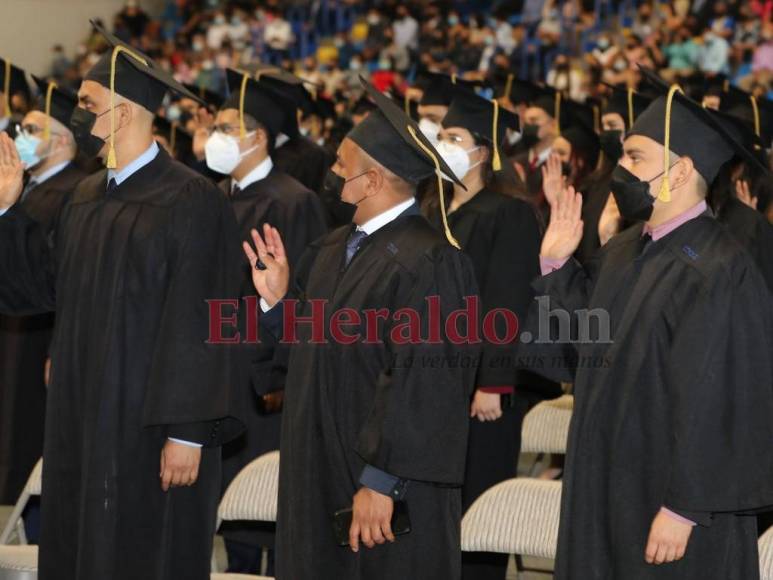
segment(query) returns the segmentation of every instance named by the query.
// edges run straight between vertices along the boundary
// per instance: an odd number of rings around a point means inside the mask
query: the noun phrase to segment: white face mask
[[[224,134],[216,130],[209,138],[205,146],[206,163],[210,169],[219,173],[230,175],[236,168],[244,157],[257,149],[257,145],[243,152],[239,151],[239,139]],[[245,134],[246,138],[255,133],[255,131]]]
[[[438,143],[438,135],[441,129],[440,124],[433,122],[426,118],[422,118],[419,122],[419,127],[422,132],[425,136],[435,147]]]
[[[481,147],[475,147],[466,151],[459,145],[444,141],[440,141],[436,148],[443,159],[459,180],[463,179],[471,169],[480,164],[480,160],[472,165],[468,154],[475,151]],[[451,180],[447,177],[443,176],[444,179]]]

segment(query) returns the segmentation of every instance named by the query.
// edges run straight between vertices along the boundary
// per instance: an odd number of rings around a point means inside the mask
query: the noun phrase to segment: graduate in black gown
[[[0,131],[7,133],[13,139],[16,135],[16,126],[22,119],[26,111],[26,107],[22,106],[31,103],[31,92],[25,71],[13,64],[7,59],[0,58]]]
[[[297,116],[292,122],[286,123],[285,129],[275,138],[275,150],[272,157],[277,168],[286,174],[294,178],[315,193],[320,194],[325,175],[334,160],[324,148],[299,132]],[[297,112],[312,106],[312,97],[305,88],[303,80],[285,71],[266,65],[258,65],[251,67],[259,81],[264,83],[295,107]]]
[[[434,175],[437,167],[452,174],[414,122],[386,97],[367,84],[368,90],[379,106],[343,142],[328,182],[350,208],[353,224],[335,230],[311,246],[295,268],[295,283],[288,295],[289,267],[276,230],[264,227],[265,243],[254,233],[258,254],[245,245],[261,300],[263,340],[270,329],[292,343],[283,414],[277,534],[277,577],[330,580],[411,578],[457,580],[460,576],[461,485],[463,481],[470,395],[479,351],[463,338],[471,325],[460,324],[458,342],[432,320],[446,320],[452,310],[460,309],[477,294],[472,263],[421,216],[414,197],[417,183]],[[338,546],[333,527],[334,512],[353,507],[349,547]],[[389,526],[396,499],[406,503],[411,523],[411,532],[393,538]],[[308,323],[292,324],[292,313],[307,317],[317,310],[316,338]],[[283,324],[298,331],[296,337],[281,331]],[[387,315],[376,322],[372,316],[379,311]]]
[[[534,294],[530,284],[539,274],[539,254],[540,232],[534,209],[526,202],[497,192],[497,181],[502,175],[502,160],[499,149],[504,141],[506,129],[518,130],[518,117],[514,114],[498,108],[498,104],[473,94],[458,93],[444,118],[438,150],[463,185],[455,184],[446,209],[450,230],[473,263],[481,297],[481,318],[496,309],[507,309],[520,319],[524,317]],[[478,370],[469,412],[470,430],[462,500],[462,507],[465,512],[483,492],[497,483],[516,476],[523,418],[531,405],[544,396],[544,392],[534,391],[538,377],[516,369],[515,360],[516,343],[515,332],[507,340],[508,326],[500,316],[496,323],[497,336],[509,342],[501,346],[484,338],[481,363]],[[503,554],[465,553],[463,557],[463,578],[472,580],[505,579],[508,556]],[[442,215],[439,205],[440,201],[436,192],[425,204],[430,221],[442,231]],[[554,396],[561,393],[555,384]]]
[[[219,445],[235,436],[242,426],[236,415],[243,406],[230,382],[227,346],[210,342],[208,300],[232,299],[236,294],[230,250],[238,241],[232,212],[216,186],[170,158],[152,139],[153,115],[168,89],[186,92],[151,60],[97,27],[111,47],[88,73],[79,90],[79,107],[74,110],[69,126],[82,152],[104,158],[107,168],[81,181],[62,211],[54,235],[49,237],[17,201],[21,192],[21,165],[7,136],[0,136],[0,211],[0,311],[19,315],[56,311],[45,431],[39,576],[41,580],[208,579],[221,471]]]
[[[275,96],[266,86],[249,78],[243,84],[243,75],[230,69],[226,72],[232,95],[222,106],[215,120],[214,132],[206,146],[207,160],[213,169],[230,177],[219,184],[235,213],[240,235],[244,239],[249,239],[251,228],[262,229],[265,223],[271,223],[282,235],[289,261],[296,265],[307,245],[327,232],[324,211],[318,196],[291,177],[274,167],[271,154],[275,137],[289,120],[294,122],[295,108]],[[276,349],[266,343],[256,350],[254,345],[244,345],[245,356],[239,360],[243,366],[244,387],[250,403],[245,413],[247,428],[241,436],[223,448],[223,490],[244,466],[265,453],[279,448],[284,379],[286,372],[286,350]],[[261,546],[273,547],[273,524],[232,522],[222,526],[228,554],[229,572],[260,573]],[[241,246],[234,246],[231,250],[242,265],[240,296],[255,294],[249,264],[244,261]],[[239,107],[244,90],[244,106]]]
[[[747,163],[742,156],[736,156],[722,166],[709,194],[708,200],[718,219],[728,230],[749,252],[760,269],[769,287],[773,292],[773,225],[768,221],[763,213],[752,207],[748,203],[759,203],[761,189],[770,186],[773,179],[768,171],[761,171],[757,166],[765,164],[766,154],[753,130],[753,126],[748,126],[746,122],[737,117],[719,112],[712,113],[723,120],[730,126],[738,140],[747,150],[759,160],[758,164]],[[738,193],[747,200],[743,202]]]
[[[46,390],[45,369],[54,321],[53,312],[28,316],[12,316],[0,315],[0,504],[11,504],[15,502],[37,460],[42,456]],[[30,111],[21,122],[22,133],[16,136],[16,145],[27,175],[26,183],[21,195],[20,204],[24,211],[47,232],[52,231],[61,209],[85,173],[73,163],[77,150],[73,136],[68,127],[70,115],[77,104],[77,96],[62,89],[52,88],[49,96],[49,84],[36,78],[41,91],[40,110]]]
[[[588,262],[602,244],[599,234],[599,226],[602,215],[611,197],[609,186],[612,173],[622,155],[622,146],[626,133],[632,126],[638,116],[649,104],[651,100],[631,89],[609,86],[610,91],[601,108],[601,131],[599,135],[599,143],[601,154],[596,169],[576,186],[583,196],[583,237],[574,256],[583,264]],[[605,244],[608,235],[616,233],[626,225],[615,219],[610,224],[611,232],[605,231]],[[607,208],[614,215],[618,215],[613,208]]]
[[[771,294],[750,256],[714,218],[704,199],[720,165],[744,150],[704,108],[676,92],[657,98],[639,117],[628,135],[611,186],[622,215],[639,223],[612,238],[584,268],[571,257],[581,235],[581,197],[567,189],[554,211],[540,251],[544,277],[534,284],[538,294],[550,300],[549,309],[567,311],[576,323],[569,337],[564,323],[553,344],[528,344],[530,353],[565,352],[544,371],[573,376],[575,399],[564,477],[555,579],[560,580],[644,579],[695,580],[709,578],[756,580],[759,576],[755,511],[773,506],[773,367],[769,354],[773,348],[773,318]]]

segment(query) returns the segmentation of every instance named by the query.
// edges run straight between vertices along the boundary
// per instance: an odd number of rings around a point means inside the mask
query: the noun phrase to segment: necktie
[[[118,185],[115,179],[111,177],[107,185],[107,193],[111,192],[116,189]]]
[[[350,234],[346,244],[346,265],[347,267],[359,249],[361,243],[367,236],[366,232],[360,230],[356,230]]]
[[[35,188],[38,184],[37,181],[33,178],[31,178],[26,185],[23,190],[21,197],[21,201],[23,201],[31,190]]]

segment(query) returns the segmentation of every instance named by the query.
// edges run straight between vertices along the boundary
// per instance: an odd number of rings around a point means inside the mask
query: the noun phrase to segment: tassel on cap
[[[499,104],[495,99],[492,99],[492,103],[494,108],[493,115],[493,125],[492,136],[493,150],[492,169],[496,172],[501,171],[502,167],[498,144],[498,130]]]
[[[49,139],[50,137],[51,104],[53,92],[57,85],[55,82],[49,82],[46,93],[45,104],[45,112],[46,118],[44,132],[43,137],[44,141]]]
[[[673,101],[676,92],[683,92],[678,84],[673,84],[670,88],[666,100],[664,139],[664,173],[660,191],[658,197],[659,200],[667,203],[671,201],[671,195],[669,181],[670,159],[670,129],[671,113]]]
[[[556,91],[555,95],[554,116],[556,121],[557,131],[557,136],[561,136],[561,125],[560,121],[561,101],[562,97],[560,91]]]
[[[409,125],[405,128],[418,145],[432,160],[435,166],[435,170],[439,192],[439,197],[442,221],[446,237],[450,244],[456,248],[461,249],[459,242],[455,239],[450,230],[448,223],[446,212],[443,185],[440,166],[438,159],[435,153],[424,145],[417,136],[413,127]]]
[[[634,89],[628,86],[627,93],[628,117],[628,125],[629,131],[633,126],[635,121],[634,108]]]
[[[106,166],[109,169],[115,169],[117,166],[115,147],[115,80],[117,58],[119,54],[123,53],[141,63],[147,68],[148,64],[145,59],[123,45],[118,45],[113,50],[111,59],[110,80],[110,125],[109,148],[108,156]]]

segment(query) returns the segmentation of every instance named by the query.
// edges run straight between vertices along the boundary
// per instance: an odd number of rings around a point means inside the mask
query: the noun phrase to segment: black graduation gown
[[[268,223],[277,228],[283,240],[290,264],[297,264],[307,246],[326,232],[325,216],[319,198],[296,180],[274,168],[265,178],[252,184],[235,196],[231,196],[231,179],[223,181],[221,187],[234,210],[241,239],[251,241],[250,230],[255,228],[262,232],[263,224]],[[244,416],[248,426],[243,434],[225,446],[223,450],[223,486],[224,490],[243,467],[262,454],[279,448],[281,413],[263,413],[258,399],[269,392],[283,390],[287,363],[286,359],[287,349],[276,349],[269,343],[256,348],[252,345],[244,345],[245,355],[241,360],[245,366],[244,375],[249,407]],[[224,537],[250,543],[273,542],[273,538],[254,533],[256,526],[234,522],[224,527]],[[234,246],[234,257],[242,266],[241,296],[255,295],[250,267],[240,246]]]
[[[765,216],[737,199],[733,197],[728,199],[719,212],[717,218],[728,230],[739,243],[747,249],[759,267],[771,291],[773,291],[773,225],[765,219]]]
[[[771,295],[751,258],[707,211],[653,244],[640,256],[642,225],[635,226],[614,237],[584,269],[574,260],[535,283],[538,295],[550,296],[550,308],[575,312],[585,308],[606,310],[611,324],[610,341],[574,345],[575,401],[564,476],[556,580],[695,580],[713,578],[728,580],[753,580],[759,577],[755,518],[742,513],[773,505],[773,372],[769,353],[773,351]],[[664,505],[702,524],[694,528],[683,560],[658,566],[646,564],[644,554],[652,519]]]
[[[0,314],[0,504],[14,504],[35,464],[42,455],[46,390],[44,379],[44,368],[54,323],[53,312],[29,316],[9,316]],[[31,218],[41,224],[45,231],[50,231],[62,207],[78,183],[87,174],[71,163],[58,173],[28,192],[21,205]]]
[[[294,178],[315,193],[320,194],[325,175],[334,162],[334,158],[322,147],[303,135],[298,135],[276,148],[272,155],[275,167],[282,172]]]
[[[227,346],[205,343],[209,330],[207,298],[235,298],[235,268],[230,268],[229,245],[238,244],[232,212],[216,187],[160,151],[155,159],[107,194],[105,169],[81,181],[63,212],[52,248],[22,207],[14,206],[0,222],[0,311],[23,314],[55,310],[57,316],[52,345],[52,371],[46,415],[39,575],[42,580],[150,580],[207,579],[220,483],[220,444],[237,434],[242,424],[234,417],[242,405],[230,387]],[[159,477],[161,450],[168,436],[204,443],[199,478],[194,486],[162,492]]]
[[[348,267],[344,269],[345,244],[351,228],[339,228],[310,246],[298,268],[296,296],[306,297],[297,310],[304,316],[311,315],[312,299],[325,301],[326,344],[311,344],[309,324],[300,325],[297,344],[292,344],[283,415],[277,533],[277,579],[312,579],[330,580],[411,578],[452,580],[458,578],[460,562],[460,486],[463,480],[468,423],[468,404],[478,353],[476,345],[456,346],[445,340],[442,329],[439,344],[397,344],[388,339],[392,330],[405,325],[407,316],[379,324],[377,344],[341,344],[331,339],[328,324],[333,313],[344,307],[360,311],[386,308],[391,314],[402,308],[414,309],[420,317],[421,336],[427,338],[428,296],[439,296],[441,321],[452,311],[464,307],[464,297],[477,295],[472,266],[465,255],[451,247],[416,210],[408,211],[367,238]],[[332,526],[333,513],[351,505],[365,463],[409,481],[406,498],[413,529],[393,544],[361,549],[358,555],[336,544]],[[346,327],[346,333],[367,335],[363,327]]]
[[[471,258],[480,290],[482,314],[497,308],[505,308],[515,313],[520,321],[524,318],[533,296],[532,281],[539,276],[539,261],[540,233],[534,209],[526,202],[483,189],[467,202],[448,215],[449,227],[465,253]],[[476,418],[470,419],[470,430],[462,500],[463,512],[486,490],[500,482],[516,476],[523,418],[531,403],[546,394],[542,389],[548,382],[526,371],[516,371],[515,359],[517,342],[501,346],[484,341],[481,362],[476,379],[476,387],[515,387],[514,395],[502,398],[502,418],[492,422],[481,422]],[[508,559],[506,555],[485,555],[464,554],[464,578],[504,578]],[[434,211],[431,222],[442,231],[442,219],[439,211]],[[496,328],[500,337],[508,332],[500,317]],[[561,389],[554,382],[549,384],[557,397]],[[534,388],[539,388],[543,395],[535,395]]]

